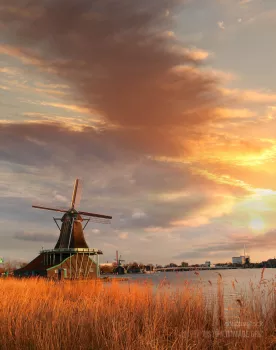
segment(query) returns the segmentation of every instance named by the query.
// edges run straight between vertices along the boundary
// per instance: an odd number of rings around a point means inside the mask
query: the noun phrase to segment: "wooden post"
[[[85,270],[85,277],[87,277],[87,271],[89,260],[90,252],[87,256],[87,262]]]
[[[75,279],[77,275],[77,268],[78,256],[78,252],[77,250],[76,258],[75,271]]]
[[[78,279],[80,276],[81,270],[83,262],[84,257],[84,251],[82,255],[83,255],[82,257],[81,264],[79,272],[80,272],[78,275]]]
[[[100,274],[100,269],[99,258],[99,254],[95,255],[97,256],[97,278],[99,278]]]

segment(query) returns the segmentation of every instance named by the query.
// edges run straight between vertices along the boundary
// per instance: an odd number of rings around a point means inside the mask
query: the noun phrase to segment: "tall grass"
[[[182,289],[172,290],[165,283],[155,290],[148,282],[143,284],[123,282],[101,283],[94,281],[57,283],[33,279],[28,280],[2,279],[0,283],[0,349],[44,349],[88,349],[95,350],[106,349],[110,350],[187,349],[274,349],[275,339],[276,310],[274,285],[268,285],[267,299],[263,308],[262,294],[259,289],[252,286],[250,297],[237,303],[235,324],[225,319],[224,308],[223,288],[219,278],[217,296],[207,302],[202,289],[185,283]]]

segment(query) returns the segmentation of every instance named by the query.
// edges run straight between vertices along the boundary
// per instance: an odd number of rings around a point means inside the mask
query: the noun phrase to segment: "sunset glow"
[[[276,1],[217,1],[215,0],[178,2],[161,0],[121,1],[111,6],[112,0],[97,2],[85,0],[75,1],[49,1],[31,2],[2,0],[0,11],[0,151],[0,222],[1,256],[29,259],[40,247],[51,248],[59,234],[50,214],[33,212],[31,204],[52,204],[63,207],[70,202],[71,185],[77,177],[83,181],[82,208],[94,212],[100,211],[114,216],[111,225],[92,224],[85,233],[89,245],[104,250],[104,260],[112,260],[118,248],[125,260],[151,263],[225,261],[238,254],[243,243],[253,260],[265,260],[275,255],[276,231],[276,81],[274,76],[276,56],[275,40],[276,20]]]
[[[254,231],[262,231],[265,227],[263,220],[260,218],[255,218],[250,221],[250,228]]]

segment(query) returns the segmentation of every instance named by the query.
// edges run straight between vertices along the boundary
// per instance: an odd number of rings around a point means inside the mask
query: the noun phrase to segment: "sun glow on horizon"
[[[261,217],[257,217],[253,219],[252,219],[249,224],[249,227],[254,231],[260,231],[264,230],[265,226],[264,222]]]

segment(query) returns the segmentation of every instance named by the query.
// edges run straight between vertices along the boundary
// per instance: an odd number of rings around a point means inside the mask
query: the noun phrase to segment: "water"
[[[152,282],[154,285],[158,285],[165,279],[169,282],[172,287],[180,288],[184,285],[185,281],[189,281],[189,283],[196,284],[200,283],[207,288],[214,286],[216,287],[219,274],[221,274],[225,292],[229,293],[232,288],[232,282],[235,282],[236,289],[243,290],[249,289],[251,281],[255,284],[260,282],[262,273],[262,269],[231,269],[227,270],[208,270],[192,271],[167,272],[163,272],[152,274],[129,274],[123,275],[133,281],[143,281],[147,280]],[[263,279],[270,281],[276,279],[276,268],[265,269],[263,273]]]
[[[213,295],[217,296],[218,290],[218,281],[219,273],[222,277],[222,283],[224,295],[224,301],[226,308],[237,304],[237,300],[243,300],[244,298],[252,296],[252,286],[255,294],[261,293],[262,299],[265,303],[266,293],[270,289],[266,286],[271,285],[276,279],[276,268],[272,269],[244,269],[240,269],[218,270],[220,271],[210,270],[192,271],[166,272],[162,272],[154,274],[130,274],[124,275],[132,282],[139,282],[148,281],[155,287],[157,287],[165,281],[165,286],[171,290],[182,290],[187,287],[187,282],[192,285],[201,287],[206,298],[210,300]],[[263,276],[262,283],[260,283],[262,275],[263,271]]]

